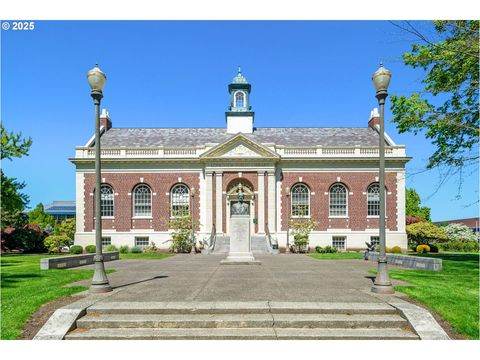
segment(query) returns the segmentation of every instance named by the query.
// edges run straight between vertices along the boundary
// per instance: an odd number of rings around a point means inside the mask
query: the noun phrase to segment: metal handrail
[[[213,250],[214,246],[215,246],[216,238],[216,227],[214,223],[212,226],[212,229],[208,243],[208,248],[206,249]]]
[[[268,223],[265,223],[265,230],[267,241],[269,248],[271,251],[279,249],[278,248],[278,241],[272,241],[272,237],[269,230]]]

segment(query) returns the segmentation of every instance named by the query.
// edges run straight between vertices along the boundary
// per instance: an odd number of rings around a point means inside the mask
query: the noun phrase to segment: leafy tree
[[[44,207],[42,203],[39,203],[34,210],[30,211],[29,214],[29,222],[31,223],[40,225],[42,229],[45,229],[47,225],[51,225],[52,227],[55,223],[55,220],[53,216],[49,214],[44,211]]]
[[[414,68],[422,68],[426,73],[422,81],[423,89],[408,96],[391,96],[391,109],[394,116],[392,121],[396,124],[400,133],[425,131],[426,138],[431,139],[436,148],[429,160],[427,168],[445,165],[451,169],[460,169],[467,165],[476,164],[479,158],[478,146],[479,132],[479,21],[460,20],[462,21],[434,21],[433,25],[438,39],[434,40],[428,38],[418,30],[409,22],[394,25],[415,36],[420,42],[413,44],[411,52],[403,54],[404,64]]]
[[[11,160],[15,157],[28,156],[29,149],[32,144],[32,138],[25,139],[23,138],[21,133],[16,134],[12,132],[9,132],[4,129],[3,124],[0,124],[1,146],[1,158],[2,160],[6,159]]]
[[[76,227],[76,223],[75,219],[71,218],[72,219],[67,219],[61,222],[61,223],[58,230],[59,234],[64,235],[73,240],[75,235]]]
[[[20,191],[25,187],[25,183],[17,181],[17,179],[7,177],[2,170],[0,170],[1,180],[1,208],[2,228],[9,226],[13,226],[18,227],[19,223],[23,223],[25,219],[22,213],[28,203],[28,196]],[[1,160],[7,159],[11,161],[13,158],[28,155],[28,151],[32,143],[31,138],[23,139],[21,133],[15,134],[12,132],[7,132],[4,128],[2,123],[0,123],[1,149]]]
[[[456,223],[452,223],[442,228],[447,235],[448,236],[448,240],[453,241],[476,241],[477,237],[471,229],[465,225]]]
[[[442,241],[447,240],[447,236],[443,229],[434,225],[434,224],[427,222],[420,222],[405,226],[410,244],[426,244],[433,240]]]
[[[408,189],[407,187],[406,192],[406,215],[408,216],[425,219],[430,222],[431,221],[430,214],[430,208],[428,207],[420,206],[421,202],[419,194],[413,189]]]

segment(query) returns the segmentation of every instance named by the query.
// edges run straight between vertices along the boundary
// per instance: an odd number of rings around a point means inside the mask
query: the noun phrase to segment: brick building
[[[208,238],[214,226],[218,236],[228,236],[230,208],[237,199],[237,185],[242,184],[249,206],[251,221],[251,233],[257,237],[265,236],[267,229],[278,241],[280,249],[286,247],[288,218],[312,217],[319,223],[310,236],[310,245],[333,245],[341,249],[364,249],[364,242],[378,240],[379,208],[378,169],[379,115],[375,108],[365,126],[357,128],[254,128],[254,113],[250,104],[251,86],[240,71],[229,86],[230,105],[226,115],[226,128],[114,128],[106,110],[101,114],[102,184],[101,190],[103,235],[105,244],[143,246],[153,241],[159,247],[168,247],[170,235],[168,220],[182,210],[190,212],[199,226],[197,239]],[[395,144],[386,134],[386,184],[387,246],[399,245],[405,250],[408,244],[405,229],[405,165],[408,160],[404,146]],[[77,234],[74,242],[81,245],[94,244],[94,137],[85,146],[76,148],[75,158],[71,159],[76,167]]]

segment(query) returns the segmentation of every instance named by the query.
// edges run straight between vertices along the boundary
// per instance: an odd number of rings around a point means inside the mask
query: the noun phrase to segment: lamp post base
[[[112,287],[107,283],[108,284],[93,284],[90,286],[89,293],[95,294],[102,293],[112,292]]]
[[[379,256],[378,260],[377,273],[374,284],[371,289],[372,292],[382,294],[394,294],[395,291],[389,279],[387,267],[387,260],[385,256]]]
[[[373,293],[384,294],[394,294],[395,292],[394,288],[391,284],[389,285],[376,285],[374,284],[371,289],[371,290]]]

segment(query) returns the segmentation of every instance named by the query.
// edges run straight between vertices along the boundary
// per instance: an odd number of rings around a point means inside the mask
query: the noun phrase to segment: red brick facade
[[[282,211],[282,228],[276,231],[286,231],[287,210],[287,199],[285,191],[286,186],[292,188],[298,181],[306,184],[310,190],[310,212],[312,216],[319,224],[315,231],[325,231],[329,229],[350,229],[354,231],[363,231],[378,228],[378,218],[367,216],[367,189],[370,184],[375,183],[377,174],[373,172],[290,172],[284,171],[281,185],[281,204],[277,204],[277,209],[281,207]],[[200,224],[200,189],[200,173],[106,173],[102,174],[103,181],[113,187],[114,195],[114,218],[102,219],[103,229],[114,229],[119,232],[130,231],[136,229],[140,230],[167,231],[170,214],[170,189],[180,181],[191,189],[195,187],[194,207],[195,221]],[[148,185],[153,193],[152,200],[152,219],[136,219],[132,217],[133,211],[133,189],[140,183]],[[329,218],[329,188],[336,183],[342,183],[348,188],[348,216],[344,218]],[[216,187],[217,175],[212,176],[212,208],[205,211],[212,211],[212,218],[215,223],[216,209],[222,206],[223,228],[216,231],[226,233],[228,217],[228,210],[226,206],[225,195],[230,183],[239,178],[238,172],[223,172],[222,177],[222,204],[216,204]],[[387,229],[397,231],[397,181],[395,172],[388,172],[386,176],[386,201]],[[94,174],[85,174],[84,181],[85,210],[84,217],[84,227],[86,232],[94,231],[94,195]],[[258,192],[258,172],[242,172],[241,178],[251,183],[254,191]],[[264,176],[264,218],[266,223],[268,218],[268,176]],[[258,219],[260,205],[258,201],[258,194],[255,199],[255,213],[251,215]],[[255,226],[255,232],[259,232],[258,222]],[[272,226],[269,231],[275,231]]]
[[[359,172],[317,173],[284,172],[282,184],[282,230],[286,232],[287,210],[287,201],[285,189],[301,182],[305,184],[309,187],[311,193],[310,200],[310,211],[311,215],[319,224],[315,230],[320,231],[325,231],[329,228],[336,229],[350,228],[353,231],[362,231],[372,228],[378,228],[379,224],[378,218],[367,218],[367,196],[366,194],[368,186],[376,181],[376,173]],[[331,186],[336,183],[340,183],[346,186],[349,195],[347,199],[348,209],[348,218],[329,218],[329,197],[328,193]],[[387,219],[386,224],[388,229],[393,231],[397,230],[397,196],[396,173],[386,173],[386,213]],[[337,181],[337,177],[340,177],[339,181]]]
[[[189,189],[196,188],[196,193],[194,199],[194,209],[195,221],[200,222],[199,199],[200,195],[199,177],[199,173],[188,173],[176,172],[175,174],[161,173],[106,173],[102,174],[103,182],[110,185],[113,189],[114,193],[114,219],[102,219],[102,225],[103,229],[114,229],[117,231],[129,231],[132,229],[152,229],[155,231],[168,231],[168,221],[170,217],[170,198],[169,194],[172,187],[179,182],[179,178],[181,178],[181,182],[189,187]],[[152,219],[133,219],[133,197],[132,193],[135,187],[141,183],[148,185],[152,192]],[[85,174],[84,183],[85,213],[85,232],[93,231],[94,227],[94,192],[95,178],[94,174]]]

